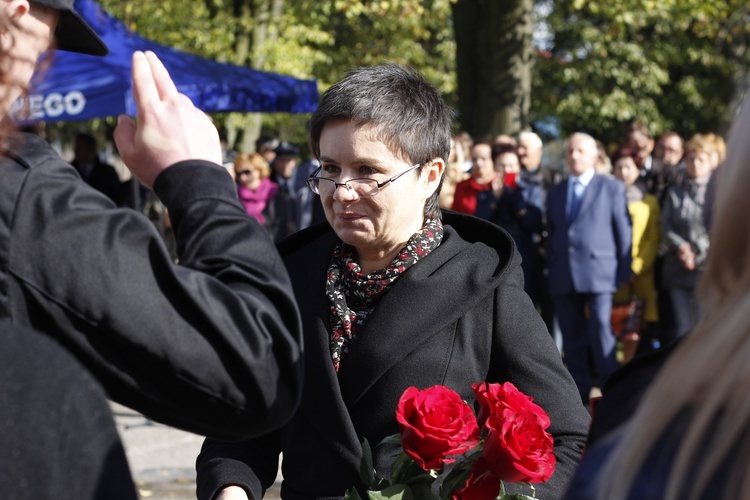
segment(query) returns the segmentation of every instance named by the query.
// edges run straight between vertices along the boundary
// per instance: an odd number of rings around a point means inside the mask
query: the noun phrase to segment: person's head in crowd
[[[257,152],[251,153],[240,153],[235,157],[234,164],[235,179],[237,183],[249,189],[254,190],[258,188],[263,180],[269,177],[270,173],[270,168],[266,160]]]
[[[448,161],[448,165],[456,165],[460,168],[466,159],[466,153],[463,147],[463,144],[456,136],[452,136],[450,142],[450,151]]]
[[[518,156],[514,151],[511,150],[502,151],[494,157],[494,164],[495,170],[500,173],[512,173],[516,174],[520,173],[521,168]]]
[[[495,137],[492,141],[493,148],[497,148],[504,151],[507,150],[516,150],[517,146],[517,140],[513,137],[507,134],[500,134]]]
[[[517,179],[521,169],[518,156],[515,151],[507,150],[496,155],[494,159],[494,168],[502,180],[504,185],[515,189],[517,184]]]
[[[536,133],[530,131],[520,132],[518,143],[517,152],[522,168],[527,171],[534,171],[541,165],[543,154],[543,143],[541,139]]]
[[[726,155],[726,145],[724,139],[720,135],[713,133],[707,133],[702,136],[713,145],[713,150],[711,158],[712,169],[716,169],[724,162]]]
[[[459,132],[456,137],[462,144],[467,156],[469,155],[469,152],[474,142],[473,138],[470,133],[464,130]]]
[[[0,4],[0,24],[2,28],[3,43],[0,47],[0,110],[5,117],[14,102],[25,92],[42,54],[51,48],[94,55],[106,55],[109,51],[104,43],[73,9],[73,0],[38,0],[34,1],[22,0],[3,0]]]
[[[325,92],[311,120],[311,137],[314,151],[321,163],[320,176],[327,180],[311,181],[311,187],[320,194],[327,219],[340,238],[357,249],[360,256],[374,252],[386,255],[399,248],[424,225],[426,218],[441,218],[438,198],[446,163],[450,153],[452,113],[439,92],[414,70],[393,64],[356,68]]]
[[[464,174],[463,167],[466,160],[466,153],[461,142],[457,137],[453,136],[450,143],[451,148],[447,164],[446,165],[446,171],[445,176],[450,177],[455,180],[459,178]]]
[[[496,176],[493,159],[493,152],[492,145],[488,142],[484,141],[474,142],[474,144],[471,149],[471,162],[472,160],[471,176],[477,183],[482,185],[491,182]]]
[[[596,167],[596,164],[599,159],[599,151],[595,139],[587,134],[578,132],[571,135],[566,145],[566,163],[571,175],[576,177],[581,175]]]
[[[612,158],[613,172],[614,177],[621,181],[627,186],[631,186],[636,182],[640,175],[640,172],[633,157],[634,155],[633,151],[626,148],[622,148],[615,153]]]
[[[684,141],[675,131],[667,131],[662,134],[655,147],[654,152],[654,157],[662,161],[663,164],[668,167],[676,167],[682,159],[684,154]]]
[[[634,158],[639,168],[644,168],[648,159],[651,155],[655,146],[655,142],[647,126],[640,122],[634,122],[629,126],[625,143],[626,147],[634,152]]]
[[[255,141],[255,152],[256,152],[263,156],[269,165],[272,163],[276,155],[275,150],[279,145],[279,141],[276,137],[269,135],[262,135]]]
[[[634,416],[624,428],[600,475],[597,498],[619,500],[633,497],[632,492],[650,478],[650,487],[664,487],[665,494],[653,493],[666,500],[708,498],[746,498],[750,479],[750,407],[747,396],[750,386],[750,269],[746,262],[750,251],[750,219],[737,215],[750,212],[750,167],[750,101],[746,99],[730,135],[726,160],[718,179],[714,221],[711,230],[711,247],[697,290],[703,318],[670,356],[642,400]],[[694,150],[689,142],[685,150]]]
[[[694,180],[707,179],[710,175],[714,168],[715,149],[714,144],[704,136],[700,134],[695,134],[685,145],[685,168],[687,177]]]
[[[604,175],[608,175],[612,173],[612,163],[607,153],[605,145],[600,141],[596,140],[598,155],[597,162],[595,167],[596,173]]]
[[[291,143],[285,142],[281,142],[274,150],[274,159],[272,163],[272,167],[277,177],[284,179],[290,179],[297,165],[297,162],[299,154],[299,148]]]
[[[80,133],[75,137],[74,144],[74,161],[81,166],[86,166],[91,164],[97,159],[98,151],[97,140],[93,135],[86,133]]]
[[[494,142],[492,144],[492,148],[493,162],[501,153],[511,152],[517,155],[517,149],[516,145],[508,142],[502,142],[498,143]]]

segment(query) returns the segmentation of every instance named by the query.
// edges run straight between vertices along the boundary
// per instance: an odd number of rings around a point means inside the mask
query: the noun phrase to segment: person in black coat
[[[58,499],[63,500],[137,500],[137,496],[123,447],[120,440],[103,390],[90,374],[63,348],[48,337],[0,321],[0,465],[0,488],[3,498],[18,500]]]
[[[498,176],[496,180],[500,186],[495,189],[495,202],[490,220],[506,230],[513,239],[521,256],[524,276],[524,289],[530,297],[535,306],[540,306],[543,301],[541,286],[542,282],[538,276],[543,273],[542,263],[538,257],[537,246],[543,231],[544,194],[540,186],[529,184],[519,176],[520,167],[517,155],[514,151],[505,151],[496,155],[494,161]]]
[[[356,69],[325,93],[312,119],[311,140],[322,167],[308,180],[312,190],[320,195],[328,223],[309,228],[279,243],[302,312],[305,349],[305,384],[302,403],[292,420],[278,431],[234,444],[207,438],[197,462],[197,486],[199,499],[259,499],[274,481],[282,453],[283,499],[339,498],[354,487],[363,498],[367,495],[359,474],[363,438],[374,446],[374,467],[380,477],[387,477],[397,449],[392,445],[377,446],[382,439],[399,431],[395,415],[398,400],[407,388],[444,385],[459,393],[464,400],[473,403],[472,383],[510,381],[549,413],[557,466],[549,482],[536,485],[537,496],[548,499],[561,496],[579,460],[590,420],[558,351],[524,289],[519,254],[507,233],[492,223],[467,215],[439,211],[439,189],[449,152],[452,115],[439,92],[415,72],[394,64]],[[512,484],[507,491],[532,492]]]
[[[155,54],[136,52],[133,57],[133,93],[138,112],[138,127],[130,117],[120,116],[113,136],[125,162],[145,185],[151,186],[171,213],[180,265],[173,263],[158,233],[147,219],[132,210],[116,208],[111,200],[92,188],[41,137],[3,130],[0,160],[0,318],[51,336],[69,351],[99,380],[110,398],[161,422],[204,435],[240,439],[271,431],[290,418],[299,403],[301,391],[300,319],[288,276],[270,238],[256,221],[248,217],[236,194],[235,184],[222,166],[218,133],[208,117],[179,92]],[[73,0],[0,2],[0,25],[10,44],[0,47],[0,111],[4,117],[34,73],[34,62],[55,42],[58,48],[103,55],[108,49],[73,10]]]

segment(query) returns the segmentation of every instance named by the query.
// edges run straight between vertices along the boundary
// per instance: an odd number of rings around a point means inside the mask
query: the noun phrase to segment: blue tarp
[[[131,86],[131,57],[135,50],[150,50],[157,54],[169,71],[179,90],[190,98],[197,107],[208,113],[224,111],[309,113],[314,111],[319,100],[316,80],[303,80],[214,61],[186,53],[143,38],[127,29],[123,23],[108,14],[92,0],[76,0],[75,8],[111,49],[108,56],[99,57],[55,50],[51,66],[40,72],[39,82],[34,81],[29,98],[29,118],[33,121],[75,121],[124,114],[135,115]]]

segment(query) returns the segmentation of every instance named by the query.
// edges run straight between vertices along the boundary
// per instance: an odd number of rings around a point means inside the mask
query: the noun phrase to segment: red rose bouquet
[[[532,498],[525,495],[509,495],[504,492],[504,483],[538,483],[547,481],[554,472],[555,460],[552,436],[546,430],[550,424],[549,416],[528,396],[519,391],[512,383],[490,384],[485,382],[472,385],[479,407],[478,420],[472,408],[454,391],[443,386],[436,386],[423,390],[412,387],[406,390],[399,401],[396,416],[401,430],[400,434],[385,439],[384,443],[399,443],[403,451],[393,465],[390,480],[375,477],[371,451],[366,439],[363,444],[362,479],[368,487],[368,499],[383,499],[431,498],[437,493],[439,499],[464,500],[505,499]],[[346,494],[345,499],[359,499],[355,490]],[[444,466],[454,464],[448,472]]]

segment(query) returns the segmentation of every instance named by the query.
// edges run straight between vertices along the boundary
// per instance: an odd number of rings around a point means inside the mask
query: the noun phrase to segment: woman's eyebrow
[[[373,158],[357,158],[352,161],[348,164],[359,166],[364,165],[373,166],[377,166],[381,164],[381,161]],[[331,163],[337,165],[341,163],[335,159],[325,156],[321,155],[319,159],[320,162]]]

